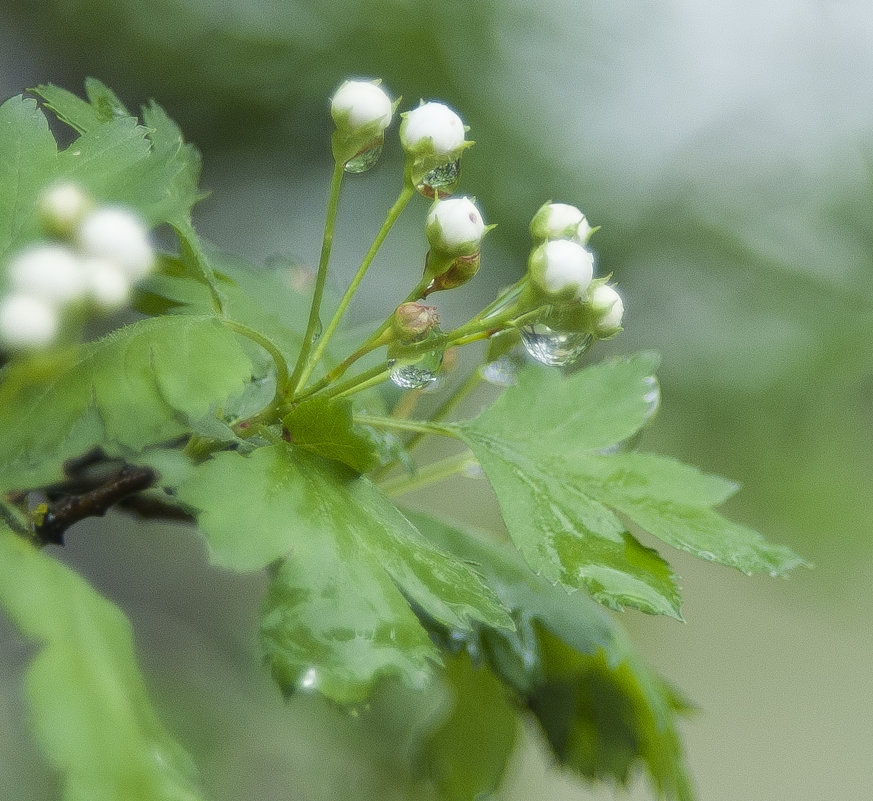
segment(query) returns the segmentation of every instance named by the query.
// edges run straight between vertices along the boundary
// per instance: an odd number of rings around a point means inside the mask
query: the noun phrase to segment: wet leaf
[[[564,378],[555,372],[535,369],[521,372],[518,384],[476,418],[453,427],[474,453],[495,490],[509,533],[531,566],[546,577],[570,588],[585,586],[597,600],[611,607],[633,606],[647,612],[679,616],[679,592],[668,564],[655,552],[641,545],[626,529],[614,512],[623,513],[654,535],[699,556],[750,571],[784,572],[803,562],[785,548],[768,544],[758,533],[729,522],[709,508],[730,496],[736,486],[718,477],[704,475],[673,460],[648,454],[621,453],[621,443],[640,429],[657,408],[657,385],[651,374],[658,360],[648,353],[591,367]]]
[[[26,675],[26,692],[35,732],[50,763],[63,774],[64,800],[117,801],[200,801],[203,797],[198,788],[191,759],[161,724],[147,693],[135,659],[130,624],[119,608],[98,594],[73,571],[13,535],[0,522],[0,605],[24,635],[38,642],[39,649]]]
[[[250,376],[250,364],[233,335],[214,318],[194,317],[167,317],[140,321],[99,340],[66,352],[13,364],[3,373],[0,388],[0,453],[5,454],[0,476],[0,488],[9,489],[38,486],[58,476],[62,461],[98,444],[110,455],[120,455],[188,433],[194,422],[232,394],[239,393]]]
[[[471,634],[449,629],[424,618],[432,634],[446,651],[467,650],[475,664],[486,666],[517,694],[517,700],[536,716],[558,761],[590,779],[613,779],[625,784],[638,765],[644,765],[661,797],[688,801],[692,795],[682,762],[682,750],[676,727],[676,714],[688,707],[672,689],[644,664],[617,623],[583,593],[570,594],[533,573],[514,548],[483,540],[479,535],[421,513],[407,513],[429,540],[476,566],[518,622],[514,633],[477,625]],[[478,744],[458,731],[457,751],[475,750]]]
[[[512,621],[491,590],[469,566],[426,541],[413,526],[368,480],[339,465],[283,443],[258,449],[246,457],[236,452],[220,453],[199,467],[194,478],[179,489],[179,500],[199,511],[197,520],[208,538],[215,562],[239,570],[256,570],[285,557],[267,603],[264,630],[270,634],[265,648],[284,683],[295,686],[308,669],[314,669],[324,690],[338,700],[363,697],[381,674],[398,674],[408,679],[422,668],[426,641],[404,596],[437,620],[456,628],[468,629],[474,620],[498,627],[512,627]],[[311,599],[321,611],[319,617],[305,607],[304,599]]]

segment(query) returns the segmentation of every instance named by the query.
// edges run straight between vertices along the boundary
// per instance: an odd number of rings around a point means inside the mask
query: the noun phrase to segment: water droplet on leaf
[[[343,168],[346,173],[357,174],[365,172],[371,169],[378,161],[381,155],[384,143],[380,140],[370,148],[362,151],[346,162]]]
[[[318,673],[314,667],[310,667],[304,672],[299,681],[298,685],[301,690],[312,690],[318,685]]]
[[[451,195],[458,185],[460,178],[460,161],[456,160],[437,167],[427,172],[416,186],[417,191],[428,198],[438,197],[442,198]]]
[[[583,332],[563,332],[554,330],[541,323],[522,327],[521,334],[522,341],[526,350],[535,360],[550,366],[565,366],[573,363],[589,350],[595,340],[590,334]]]
[[[484,365],[480,372],[482,379],[498,387],[508,387],[517,384],[517,366],[515,362],[512,358],[504,356],[499,358]]]

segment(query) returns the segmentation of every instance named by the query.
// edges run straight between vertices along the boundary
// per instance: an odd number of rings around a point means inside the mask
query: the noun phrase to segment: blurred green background
[[[380,77],[406,108],[420,98],[443,99],[462,113],[478,145],[465,156],[462,192],[476,195],[489,222],[496,222],[477,280],[444,304],[448,318],[480,306],[524,269],[529,217],[545,199],[575,203],[601,228],[594,239],[601,274],[612,271],[626,298],[626,332],[594,356],[651,347],[662,353],[663,410],[642,444],[743,482],[744,489],[725,511],[793,548],[817,565],[785,582],[743,575],[668,553],[683,578],[687,626],[628,613],[623,619],[646,655],[701,707],[684,728],[694,780],[704,801],[862,799],[873,785],[871,539],[873,460],[873,8],[861,0],[702,3],[544,0],[540,3],[269,0],[7,0],[0,8],[0,96],[49,80],[79,92],[86,75],[100,77],[134,107],[153,96],[204,151],[204,186],[215,193],[199,207],[198,227],[217,244],[258,261],[278,255],[315,262],[330,170],[328,96],[346,76]],[[401,759],[409,699],[394,689],[354,720],[309,698],[283,705],[256,662],[253,630],[262,579],[216,573],[191,531],[112,519],[74,530],[65,556],[132,616],[144,665],[166,720],[196,752],[214,799],[426,798]],[[27,737],[18,678],[30,650],[0,621],[0,782],[8,799],[39,801],[56,797],[57,787]],[[379,170],[346,185],[335,248],[336,283],[350,275],[400,185],[396,146]],[[402,297],[411,281],[406,253],[423,251],[422,202],[391,238],[361,293],[358,320],[385,314],[384,297]],[[613,790],[580,788],[544,762],[535,737],[528,735],[506,782],[501,798],[612,798]],[[469,482],[445,488],[462,496],[472,522],[493,522],[494,506]],[[631,798],[648,798],[646,787],[634,787]]]

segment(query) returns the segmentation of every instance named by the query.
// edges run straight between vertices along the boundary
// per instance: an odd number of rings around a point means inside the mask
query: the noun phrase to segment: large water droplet
[[[498,387],[508,387],[517,384],[517,364],[513,359],[507,356],[503,356],[482,366],[480,372],[482,379]]]
[[[384,143],[380,140],[371,147],[361,152],[345,163],[343,168],[345,172],[355,174],[366,172],[372,168],[378,161],[381,155]]]
[[[397,386],[404,389],[417,389],[427,386],[436,380],[442,362],[443,350],[433,350],[414,360],[394,359],[388,359],[388,365],[390,372],[389,376],[392,382]]]
[[[427,172],[415,188],[422,194],[429,198],[437,197],[441,198],[451,195],[459,183],[460,177],[460,161],[456,160],[439,166]]]
[[[522,341],[526,350],[533,358],[542,363],[551,366],[565,366],[573,363],[589,350],[595,340],[590,334],[583,332],[563,332],[554,330],[541,323],[522,327],[521,334]]]

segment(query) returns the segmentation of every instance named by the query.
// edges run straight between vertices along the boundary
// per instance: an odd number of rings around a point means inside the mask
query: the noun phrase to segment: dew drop
[[[481,479],[485,478],[485,474],[479,462],[475,460],[466,461],[461,469],[461,475],[467,478],[476,479]]]
[[[426,173],[416,187],[421,194],[429,198],[437,197],[441,198],[451,195],[459,183],[460,177],[460,161],[456,160],[439,166]]]
[[[565,366],[573,363],[589,350],[595,340],[590,334],[583,332],[562,332],[554,330],[541,323],[522,327],[521,334],[522,341],[526,350],[535,360],[550,366]]]
[[[378,161],[381,155],[384,143],[380,140],[375,144],[359,153],[345,163],[343,168],[346,173],[357,174],[365,172],[371,169]]]
[[[481,368],[480,373],[482,379],[498,387],[508,387],[517,384],[517,367],[515,361],[508,357],[504,356],[497,359],[486,364]]]
[[[643,400],[646,404],[646,419],[650,419],[657,411],[660,405],[660,388],[657,379],[653,376],[648,376],[644,379],[644,383],[648,390],[643,397]]]
[[[397,386],[404,389],[419,389],[431,384],[436,381],[443,357],[443,350],[439,349],[428,352],[414,360],[399,358],[388,360],[389,376],[392,382]]]
[[[314,667],[310,667],[302,675],[298,683],[299,688],[303,690],[311,690],[315,688],[318,682],[318,673]]]

